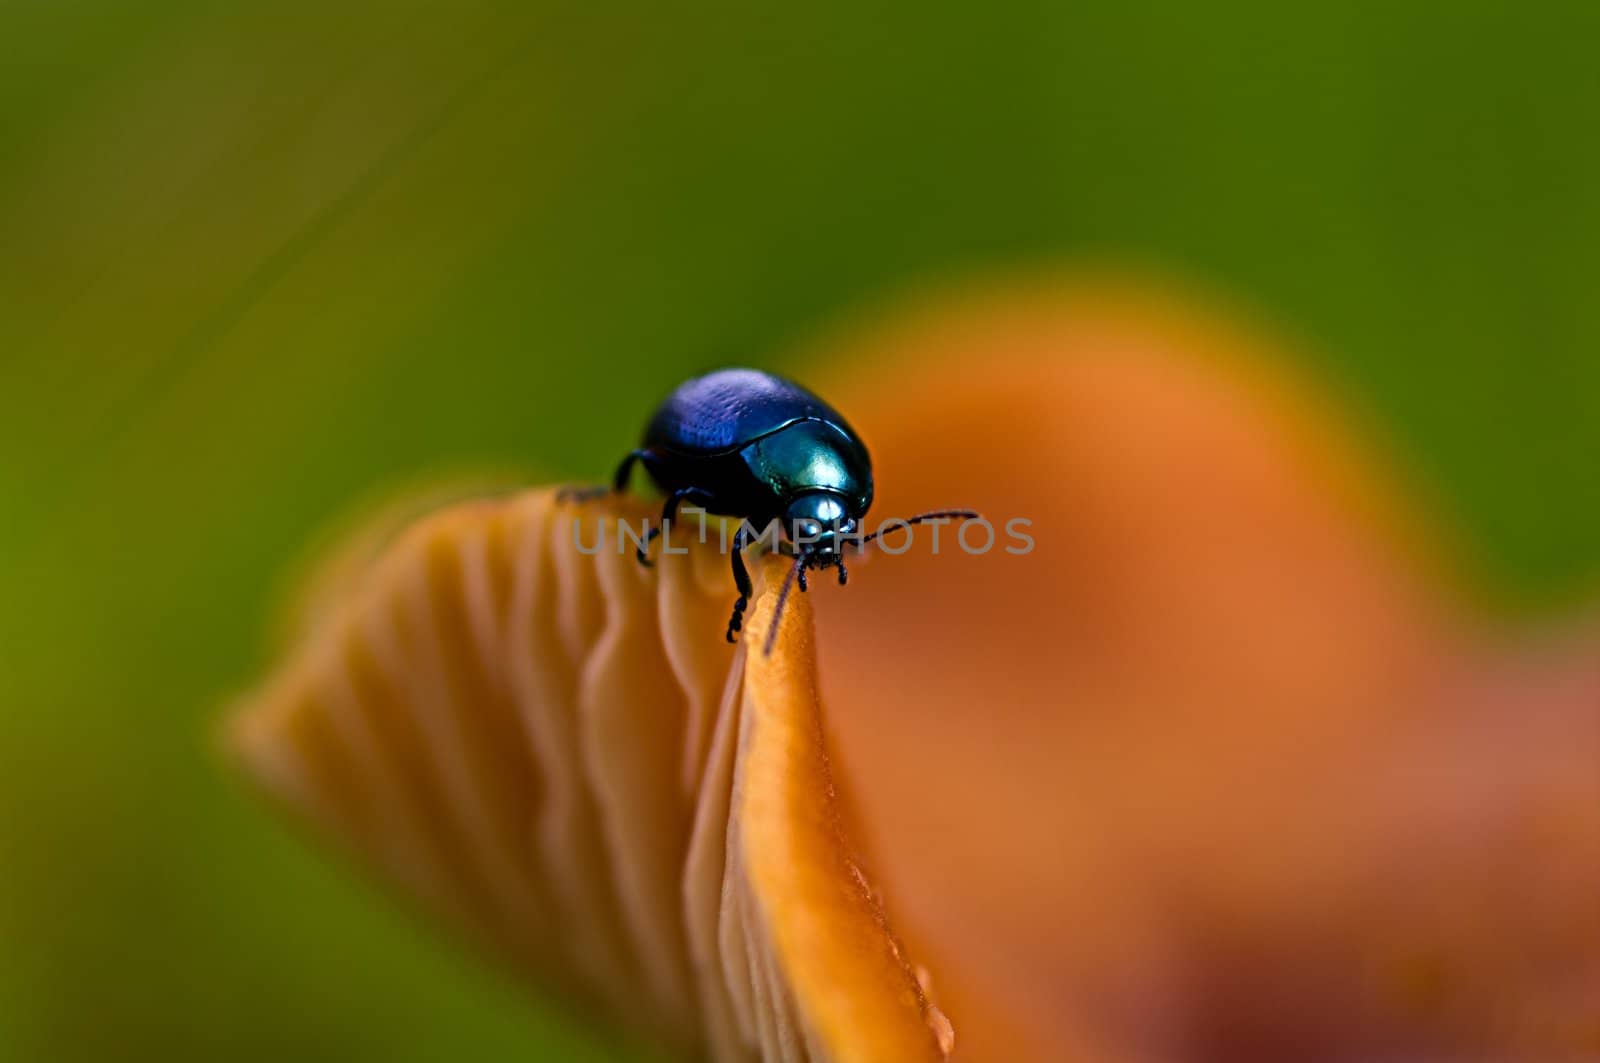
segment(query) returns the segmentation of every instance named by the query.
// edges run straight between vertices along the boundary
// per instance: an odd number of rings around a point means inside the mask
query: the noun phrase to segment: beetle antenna
[[[797,579],[803,579],[802,573],[809,559],[806,553],[797,553],[794,563],[786,574],[780,589],[763,647],[763,655],[770,655],[788,599]],[[948,519],[972,520],[980,518],[980,514],[971,510],[940,510],[925,512],[896,522],[895,526],[909,526],[933,520]],[[859,548],[863,548],[877,538],[887,529],[881,529],[854,541]],[[844,583],[847,577],[841,557],[838,563],[840,570],[840,584]]]
[[[970,510],[939,510],[927,512],[893,522],[858,540],[858,547],[863,548],[887,531],[900,527],[910,526],[932,520],[947,519],[960,519],[964,520],[979,519],[981,514]]]
[[[806,555],[800,554],[787,573],[781,586],[763,648],[763,656],[770,655],[789,595],[798,575],[806,563]]]

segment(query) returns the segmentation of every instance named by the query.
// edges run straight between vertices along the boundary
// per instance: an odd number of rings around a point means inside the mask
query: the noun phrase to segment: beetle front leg
[[[753,591],[753,587],[742,556],[742,551],[751,541],[748,534],[748,525],[742,524],[732,543],[731,564],[738,595],[727,627],[726,640],[731,643],[735,642],[742,625],[743,615]]]

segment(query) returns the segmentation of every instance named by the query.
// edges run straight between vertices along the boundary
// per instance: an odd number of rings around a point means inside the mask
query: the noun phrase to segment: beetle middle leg
[[[664,502],[660,523],[656,526],[648,529],[641,543],[636,549],[636,558],[643,566],[652,567],[653,563],[648,556],[648,548],[655,538],[663,533],[668,523],[675,519],[680,504],[686,501],[697,499],[708,504],[713,496],[702,489],[693,487],[683,487],[670,493]]]

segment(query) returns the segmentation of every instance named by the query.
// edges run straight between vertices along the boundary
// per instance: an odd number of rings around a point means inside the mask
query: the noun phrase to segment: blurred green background
[[[481,970],[282,829],[224,776],[205,745],[220,704],[265,665],[269,619],[291,561],[351,502],[433,470],[511,465],[546,479],[602,476],[653,400],[689,370],[729,361],[762,363],[837,318],[928,280],[1033,262],[1103,260],[1152,266],[1234,295],[1311,341],[1322,370],[1366,406],[1442,517],[1462,531],[1489,597],[1508,611],[1575,603],[1600,578],[1600,4],[873,4],[750,5],[73,3],[0,2],[0,1059],[585,1059],[621,1050]]]

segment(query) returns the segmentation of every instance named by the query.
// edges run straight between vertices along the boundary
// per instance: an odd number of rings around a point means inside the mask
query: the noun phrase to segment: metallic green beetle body
[[[795,383],[755,370],[729,369],[688,380],[663,402],[649,422],[639,448],[629,458],[638,461],[665,494],[717,514],[740,517],[759,530],[779,519],[784,536],[823,565],[839,555],[834,536],[854,533],[871,505],[873,490],[871,463],[865,445],[837,411]],[[619,469],[619,487],[629,469]]]

